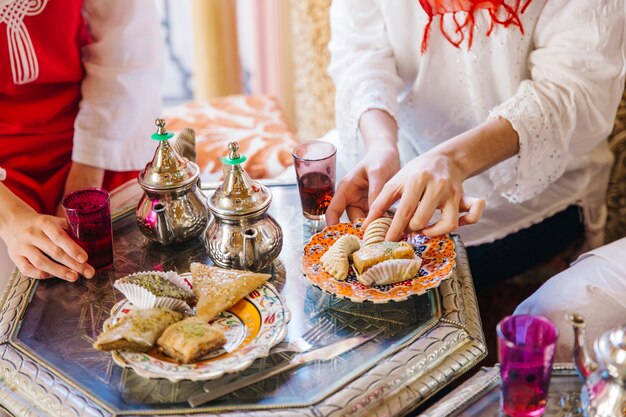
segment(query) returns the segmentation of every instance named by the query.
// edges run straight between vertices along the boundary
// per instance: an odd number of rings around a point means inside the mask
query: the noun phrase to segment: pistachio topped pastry
[[[363,274],[369,268],[381,262],[392,259],[415,259],[415,253],[412,245],[403,241],[401,242],[382,242],[368,245],[353,253],[353,263],[359,274]]]
[[[104,331],[99,335],[94,343],[95,348],[103,351],[120,350],[135,352],[144,352],[150,349],[164,330],[174,323],[182,319],[183,315],[177,312],[162,308],[153,308],[149,309],[135,310]]]
[[[225,345],[227,341],[224,334],[220,329],[205,322],[202,318],[196,317],[189,317],[170,326],[165,330],[157,342],[158,350],[163,353],[175,359],[180,363],[190,363],[202,357],[210,352],[220,348]]]
[[[175,285],[162,276],[155,274],[146,273],[127,276],[117,280],[121,284],[134,284],[146,289],[149,292],[158,297],[167,297],[181,300],[192,306],[195,302],[195,296],[191,293]]]

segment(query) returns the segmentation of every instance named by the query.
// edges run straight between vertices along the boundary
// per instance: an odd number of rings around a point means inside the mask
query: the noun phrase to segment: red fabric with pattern
[[[523,35],[524,31],[520,17],[532,0],[515,0],[511,1],[501,0],[418,0],[428,16],[429,20],[424,30],[421,48],[422,55],[427,51],[431,25],[435,17],[439,17],[439,28],[444,37],[453,45],[458,48],[467,37],[468,49],[472,46],[474,31],[474,14],[477,10],[484,9],[488,10],[492,22],[486,33],[488,37],[496,24],[508,27],[512,25],[518,27]],[[444,19],[452,19],[454,30],[450,34],[444,25]]]
[[[36,210],[43,213],[54,213],[61,198],[70,166],[75,118],[81,97],[80,87],[84,74],[80,53],[81,47],[89,43],[89,37],[84,20],[81,14],[82,0],[34,0],[31,4],[39,4],[40,10],[24,16],[22,21],[25,28],[18,32],[9,30],[5,23],[0,23],[0,166],[7,170],[7,177],[4,184]],[[23,41],[25,32],[31,41],[38,69],[38,77],[25,83],[15,83],[15,65],[11,60],[9,42]],[[114,173],[106,172],[105,185],[109,187],[120,184],[133,177],[137,173]],[[18,0],[0,9],[2,16],[16,16],[20,7],[34,7]]]

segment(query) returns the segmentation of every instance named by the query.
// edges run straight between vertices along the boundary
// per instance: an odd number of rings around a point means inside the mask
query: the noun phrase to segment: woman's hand
[[[388,208],[396,201],[400,202],[390,228],[386,236],[386,240],[399,240],[404,233],[421,230],[425,235],[432,236],[448,233],[463,225],[476,223],[480,218],[485,206],[484,200],[464,196],[462,185],[463,181],[519,153],[519,137],[509,121],[502,118],[490,120],[443,143],[414,159],[404,167],[387,183],[379,196],[371,206],[369,214],[363,225],[364,229],[373,220],[383,215]],[[441,219],[431,225],[427,225],[437,209],[441,210]]]
[[[428,236],[434,236],[448,233],[465,224],[472,224],[478,221],[481,216],[485,206],[484,200],[471,198],[464,196],[462,185],[465,175],[460,167],[455,164],[453,159],[434,151],[417,157],[404,166],[395,176],[388,181],[383,190],[371,206],[368,216],[363,225],[364,229],[373,220],[383,215],[395,201],[400,200],[390,228],[386,236],[386,240],[395,241],[399,240],[405,233],[413,231],[421,231]],[[427,224],[437,209],[441,209],[441,219],[432,225]],[[459,217],[460,212],[466,213]]]
[[[91,279],[95,273],[94,268],[87,264],[87,253],[66,233],[67,224],[64,219],[52,216],[38,214],[29,206],[0,184],[0,195],[6,204],[6,210],[0,219],[0,236],[7,245],[9,256],[20,270],[24,274],[32,278],[43,279],[55,276],[70,281],[77,281],[79,274]]]
[[[400,161],[397,146],[397,126],[395,120],[386,112],[375,108],[362,113],[359,124],[359,129],[366,146],[367,151],[364,157],[342,180],[338,185],[333,198],[326,212],[326,221],[329,226],[337,223],[345,210],[350,219],[366,216],[372,203],[380,193],[384,185],[400,168]]]
[[[366,216],[373,201],[377,198],[386,182],[400,169],[400,160],[396,146],[382,146],[370,149],[356,167],[343,178],[338,185],[333,198],[326,212],[326,221],[329,226],[337,223],[345,210],[351,220],[357,218]]]

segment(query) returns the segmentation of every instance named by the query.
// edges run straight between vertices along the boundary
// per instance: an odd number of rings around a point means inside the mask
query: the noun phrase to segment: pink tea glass
[[[100,268],[113,263],[112,229],[109,192],[99,188],[85,188],[71,193],[65,196],[62,201],[62,205],[65,211],[70,230],[70,235],[88,254],[88,263],[95,268]]]
[[[542,415],[545,410],[556,344],[558,337],[558,331],[554,324],[545,317],[530,315],[506,316],[497,326],[498,352],[501,365],[501,379],[502,405],[504,412],[513,417],[533,417]]]

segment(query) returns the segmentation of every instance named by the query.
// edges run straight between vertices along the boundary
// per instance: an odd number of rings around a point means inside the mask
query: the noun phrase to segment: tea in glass
[[[327,142],[319,141],[310,141],[297,146],[292,153],[293,155],[301,202],[304,216],[311,220],[323,220],[327,209],[334,194],[335,184],[336,156],[336,150],[335,146]]]
[[[65,196],[62,201],[62,205],[65,211],[70,230],[70,236],[87,252],[88,258],[87,263],[97,269],[113,263],[112,230],[109,193],[105,190],[98,188],[85,188],[71,193]]]

